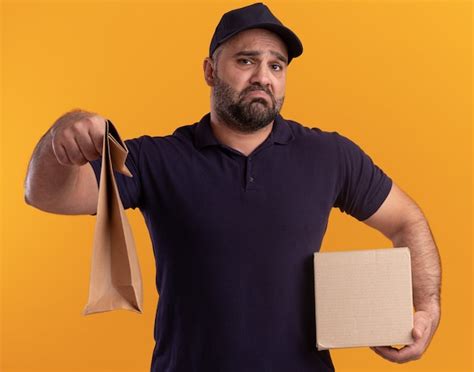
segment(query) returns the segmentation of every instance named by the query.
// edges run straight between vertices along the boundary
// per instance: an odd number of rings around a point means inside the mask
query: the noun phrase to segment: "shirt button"
[[[250,182],[254,182],[254,177],[251,177],[249,178]]]

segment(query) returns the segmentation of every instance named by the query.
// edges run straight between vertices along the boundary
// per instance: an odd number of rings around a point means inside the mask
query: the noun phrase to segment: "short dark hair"
[[[215,50],[212,55],[212,59],[214,62],[216,66],[218,58],[222,51],[224,47],[224,44],[220,44]]]

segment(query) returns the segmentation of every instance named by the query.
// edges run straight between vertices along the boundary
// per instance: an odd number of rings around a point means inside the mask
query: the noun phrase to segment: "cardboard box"
[[[315,309],[316,323],[316,342],[318,350],[355,347],[407,345],[413,343],[412,333],[413,323],[413,307],[410,252],[407,247],[401,248],[378,249],[336,252],[319,252],[314,254]]]

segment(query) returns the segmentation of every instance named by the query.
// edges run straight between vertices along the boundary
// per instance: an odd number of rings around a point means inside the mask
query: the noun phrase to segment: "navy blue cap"
[[[303,50],[302,44],[298,37],[288,28],[283,25],[271,12],[267,6],[262,3],[256,3],[248,6],[232,10],[224,14],[216,28],[210,44],[209,55],[210,57],[218,46],[238,33],[245,30],[255,28],[263,28],[275,33],[280,37],[287,46],[288,54],[288,63],[290,63],[291,59],[302,54]]]

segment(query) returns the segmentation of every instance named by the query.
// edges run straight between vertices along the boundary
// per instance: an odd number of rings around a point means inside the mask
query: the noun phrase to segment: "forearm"
[[[79,173],[79,166],[67,166],[59,163],[53,151],[51,134],[49,130],[38,143],[34,150],[28,166],[27,174],[25,180],[25,201],[29,204],[44,210],[48,210],[66,200],[74,189]]]
[[[440,257],[430,229],[428,223],[420,211],[418,216],[407,223],[403,227],[399,232],[392,237],[392,242],[395,247],[409,247],[411,255],[412,267],[413,294],[415,310],[418,311],[423,310],[429,312],[434,321],[434,328],[437,328],[440,316],[440,300],[441,272]]]

